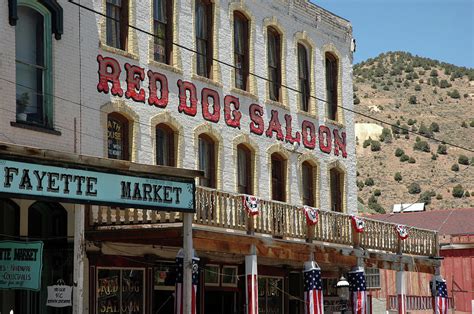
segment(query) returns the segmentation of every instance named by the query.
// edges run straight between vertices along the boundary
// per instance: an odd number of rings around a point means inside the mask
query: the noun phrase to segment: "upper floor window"
[[[269,90],[269,96],[270,100],[276,101],[280,101],[281,79],[281,37],[277,30],[269,26],[267,34],[268,38],[267,52],[268,56],[268,68]]]
[[[171,64],[171,56],[173,47],[172,30],[172,11],[172,0],[153,0],[153,5],[154,35],[154,59],[159,62],[167,64]]]
[[[284,157],[277,153],[273,153],[271,156],[271,182],[272,200],[282,201],[286,201],[286,173],[287,163]]]
[[[117,113],[109,113],[107,122],[108,158],[114,159],[125,160],[129,160],[129,123],[127,119],[121,115]]]
[[[343,203],[344,195],[343,197],[344,189],[343,187],[344,183],[344,173],[335,167],[330,170],[330,189],[331,197],[331,210],[339,212],[343,212]]]
[[[164,124],[161,124],[156,127],[156,164],[166,166],[176,166],[175,151],[175,132],[168,126]]]
[[[251,151],[243,144],[239,144],[237,147],[237,167],[238,189],[238,193],[253,194],[252,183],[252,175],[253,171],[251,163]]]
[[[213,29],[212,10],[212,3],[208,0],[196,0],[195,13],[196,22],[195,23],[197,60],[197,74],[204,77],[211,78],[211,73],[213,56],[212,51],[212,33]]]
[[[315,188],[315,167],[307,161],[302,163],[302,177],[303,199],[303,205],[311,206],[312,207],[316,207]]]
[[[330,53],[326,53],[325,57],[326,71],[326,94],[327,108],[328,108],[327,112],[328,118],[335,121],[337,120],[338,102],[338,60],[334,55]]]
[[[129,5],[128,0],[106,0],[106,41],[107,45],[113,47],[124,50],[127,50],[128,33],[129,15]]]
[[[47,10],[35,1],[31,6],[18,5],[18,19],[15,32],[16,60],[16,121],[33,123],[52,128],[52,60],[51,37],[51,19]]]
[[[201,134],[199,137],[199,170],[204,171],[204,176],[200,178],[200,185],[205,187],[216,188],[216,156],[215,143],[212,138],[205,134]]]
[[[234,55],[235,77],[235,87],[242,90],[248,90],[249,62],[249,33],[248,29],[249,21],[242,13],[235,11],[234,14]]]
[[[300,109],[307,112],[309,111],[310,87],[309,67],[308,56],[307,50],[305,46],[301,44],[298,44],[298,73],[300,97]]]

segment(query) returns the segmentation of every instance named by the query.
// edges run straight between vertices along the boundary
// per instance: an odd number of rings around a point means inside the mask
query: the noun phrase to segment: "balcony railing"
[[[350,215],[329,211],[319,211],[319,219],[316,225],[309,227],[306,223],[304,213],[300,207],[276,201],[260,200],[259,214],[253,218],[249,217],[243,207],[242,195],[201,187],[196,187],[196,211],[193,221],[194,225],[215,227],[224,231],[228,230],[239,231],[243,233],[253,233],[302,242],[312,240],[331,243],[397,253],[401,253],[425,256],[438,256],[438,236],[435,231],[413,228],[409,228],[409,238],[400,241],[394,230],[395,224],[365,218],[366,225],[363,233],[356,233],[352,227]],[[101,206],[93,208],[89,216],[91,226],[98,229],[110,227],[127,226],[138,228],[151,227],[156,224],[182,223],[182,213],[152,211],[150,210],[114,208]]]

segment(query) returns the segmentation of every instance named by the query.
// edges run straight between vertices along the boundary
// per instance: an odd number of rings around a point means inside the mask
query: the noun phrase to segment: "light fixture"
[[[344,300],[345,301],[349,300],[349,283],[344,276],[341,276],[341,277],[337,283],[336,285],[337,293],[340,299]]]

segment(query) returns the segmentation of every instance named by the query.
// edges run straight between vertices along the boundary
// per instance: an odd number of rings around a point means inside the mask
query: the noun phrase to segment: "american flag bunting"
[[[321,274],[321,269],[314,266],[314,262],[306,262],[305,265],[305,270],[303,271],[304,281],[304,292],[305,310],[305,314],[324,314],[324,309],[323,296]]]
[[[245,194],[242,196],[244,209],[246,210],[249,215],[258,215],[259,213],[259,201],[257,197]]]
[[[433,307],[434,311],[435,314],[448,314],[449,304],[446,281],[441,278],[438,276],[439,277],[434,279],[435,283],[435,289],[433,292],[434,303]]]
[[[306,206],[303,207],[304,214],[305,212],[306,221],[308,225],[316,225],[318,221],[319,216],[318,211],[317,209],[312,207]]]
[[[176,258],[176,274],[175,295],[175,314],[183,314],[183,304],[184,300],[183,289],[183,275],[184,259],[178,252],[178,256]],[[196,305],[197,291],[199,279],[199,269],[198,264],[200,259],[195,257],[192,260],[192,295],[191,314],[196,314]]]
[[[352,307],[352,314],[367,314],[367,298],[366,283],[364,269],[359,267],[348,273],[349,288],[351,297]]]
[[[258,285],[257,262],[257,255],[249,255],[245,257],[245,262],[246,284],[247,289],[246,294],[246,299],[247,305],[246,314],[259,314],[258,301]]]

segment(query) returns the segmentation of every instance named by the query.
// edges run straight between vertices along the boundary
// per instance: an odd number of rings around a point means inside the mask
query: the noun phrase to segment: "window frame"
[[[249,92],[250,54],[250,32],[249,34],[250,20],[241,12],[236,9],[233,13],[233,41],[234,47],[233,51],[234,57],[234,87],[241,90]],[[243,40],[242,40],[244,44],[243,53],[237,52],[236,37],[236,25],[239,21],[242,22],[243,36]],[[238,77],[240,71],[242,74],[242,85],[238,85]],[[239,68],[238,63],[239,56],[242,60],[243,66]]]
[[[206,177],[206,173],[201,177],[199,179],[199,185],[210,188],[215,189],[217,188],[217,148],[218,142],[212,138],[212,137],[205,133],[198,134],[198,169],[201,170],[201,141],[203,141],[210,145],[208,160],[210,173],[208,177]],[[203,185],[204,179],[209,181],[208,185]],[[206,171],[202,169],[204,172]]]
[[[221,282],[220,276],[221,277],[220,265],[218,264],[206,264],[204,268],[204,275],[203,273],[204,284],[205,286],[216,287],[220,286]],[[216,273],[217,277],[217,281],[215,282],[208,282],[206,276],[209,272],[210,273],[212,272]]]
[[[209,0],[195,0],[195,10],[194,14],[195,18],[195,38],[196,60],[196,74],[209,79],[213,79],[213,49],[214,27],[214,4]],[[204,6],[205,17],[207,22],[206,27],[207,38],[202,38],[198,37],[198,33],[197,28],[199,17],[197,13],[198,7],[200,5]],[[199,59],[204,54],[205,66],[205,73],[200,73]],[[201,41],[205,43],[206,53],[200,52],[200,48],[199,42]]]
[[[310,161],[307,160],[302,162],[301,167],[301,173],[302,195],[302,201],[303,205],[309,206],[312,207],[317,207],[316,201],[317,199],[317,184],[316,182],[317,166],[313,165]],[[310,184],[305,184],[304,180],[305,172],[305,168],[310,170],[310,175],[309,173],[310,178]],[[305,191],[308,186],[310,186],[309,191],[310,198],[306,202]]]
[[[282,102],[282,34],[275,28],[270,25],[267,29],[267,63],[268,85],[268,96],[271,101]],[[277,59],[276,66],[270,65],[270,54],[273,53]],[[270,47],[270,43],[271,37],[269,36],[274,36],[275,40],[275,50],[277,51],[272,52]],[[275,71],[276,80],[272,80],[272,71]]]
[[[155,164],[164,166],[177,167],[177,157],[176,159],[177,152],[176,147],[177,147],[176,143],[176,139],[177,135],[175,130],[171,127],[165,123],[160,123],[155,126]],[[158,151],[160,147],[158,144],[158,130],[161,129],[165,134],[167,138],[168,142],[168,161],[161,165],[158,161],[159,154]]]
[[[161,0],[167,2],[165,3],[166,17],[166,22],[161,21],[155,18],[155,7],[157,0],[152,0],[152,29],[153,35],[152,46],[153,44],[152,56],[154,61],[157,62],[169,65],[172,65],[173,61],[173,36],[174,14],[173,10],[174,6],[174,0]],[[163,40],[165,44],[164,61],[161,60],[160,61],[155,52],[155,47],[157,39]],[[166,37],[162,38],[157,35],[156,28],[156,24],[164,25],[165,29],[165,36]]]
[[[366,268],[365,271],[366,281],[367,285],[367,289],[381,289],[380,270],[379,268]],[[376,283],[375,284],[375,285],[372,284]]]
[[[311,90],[310,91],[311,77],[311,64],[310,55],[307,50],[312,51],[302,43],[298,41],[297,46],[297,53],[298,75],[298,85],[300,93],[299,94],[300,110],[306,112],[310,112],[310,106],[311,100],[310,96]],[[305,57],[305,68],[303,69],[300,68],[301,63],[300,60],[300,51],[304,51]],[[300,75],[303,71],[303,77]]]
[[[105,0],[105,13],[106,17],[105,28],[105,40],[107,46],[111,47],[125,51],[128,51],[128,43],[129,19],[130,5],[129,0],[121,0],[121,5],[119,6],[112,2],[108,2],[113,0]],[[119,42],[117,46],[108,41],[109,27],[109,22],[114,23],[119,23],[119,32],[120,30],[119,38]],[[119,14],[119,21],[114,20],[110,19],[107,13],[109,5],[113,7],[118,8]]]
[[[17,7],[23,6],[35,11],[43,16],[43,72],[42,79],[43,81],[41,95],[42,93],[42,116],[43,120],[42,123],[38,123],[25,120],[18,119],[19,112],[15,108],[16,116],[16,123],[27,124],[48,128],[52,130],[54,125],[53,94],[53,74],[52,63],[53,65],[52,56],[52,19],[51,12],[45,7],[37,1],[23,0],[18,0]],[[16,52],[15,54],[15,64],[18,62]],[[33,92],[38,94],[38,90]]]
[[[112,112],[107,114],[107,136],[106,140],[107,148],[107,158],[109,158],[109,150],[108,146],[109,136],[108,125],[110,117],[115,120],[123,124],[122,127],[123,132],[122,135],[123,139],[122,150],[122,159],[116,159],[121,160],[131,161],[130,134],[130,125],[131,121],[125,116],[118,112]]]
[[[330,207],[330,211],[332,211],[344,213],[345,209],[344,203],[345,199],[344,193],[345,189],[344,190],[345,180],[345,172],[340,169],[336,167],[332,167],[329,172],[330,188],[330,201],[331,199]],[[336,210],[335,208],[338,203],[340,206],[340,210]],[[334,173],[335,172],[337,176],[337,180],[334,180]]]
[[[236,167],[237,173],[237,192],[243,194],[253,195],[254,191],[253,182],[253,175],[254,171],[252,163],[252,150],[248,146],[243,143],[239,143],[236,148],[237,156],[237,163]],[[247,166],[245,177],[247,182],[246,181],[246,186],[241,185],[240,178],[240,155],[239,151],[241,151],[245,154]],[[247,188],[244,192],[241,188]]]
[[[271,187],[271,200],[279,201],[282,202],[286,202],[287,198],[287,172],[288,162],[286,158],[278,152],[271,153],[270,159],[271,163],[270,167],[270,171],[271,179],[270,177]],[[276,189],[274,181],[278,181],[279,178],[274,178],[274,162],[278,162],[281,163],[280,174],[281,178],[280,182],[281,190],[281,198],[276,197],[276,192],[280,192],[275,190]]]
[[[326,97],[327,109],[326,113],[329,120],[338,121],[338,116],[339,112],[338,108],[339,94],[338,88],[339,80],[339,60],[334,54],[330,52],[325,52],[325,70],[326,92]]]

